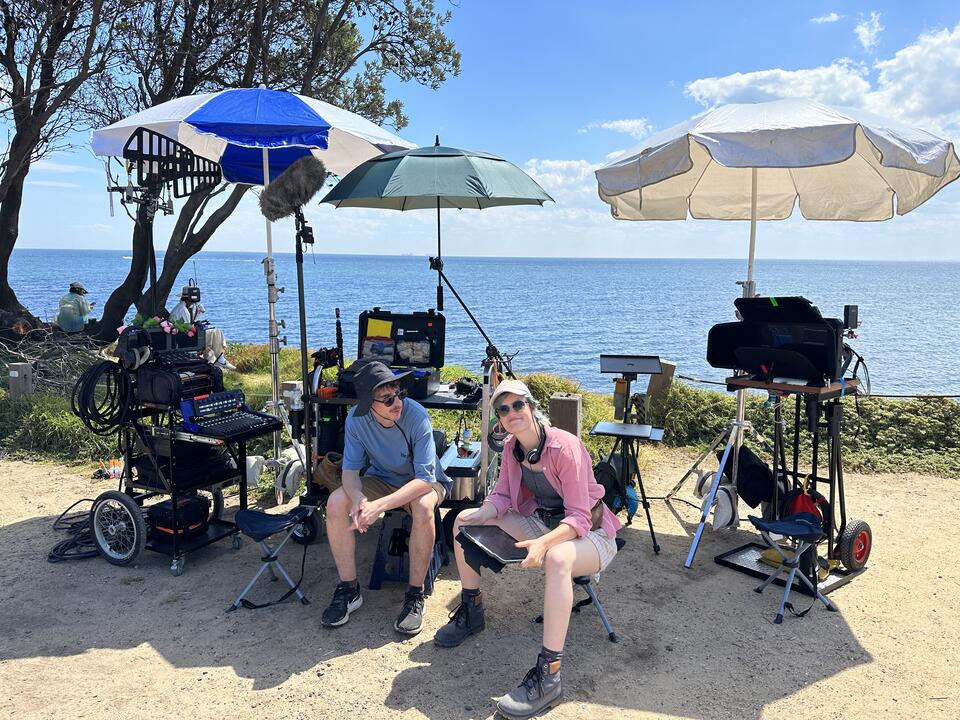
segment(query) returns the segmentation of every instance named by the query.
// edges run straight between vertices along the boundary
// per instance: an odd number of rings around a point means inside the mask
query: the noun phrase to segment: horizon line
[[[668,257],[656,256],[652,257],[636,256],[629,257],[617,256],[532,256],[510,255],[467,255],[451,254],[443,258],[521,260],[649,260],[656,261],[679,260],[720,261],[740,261],[746,259],[741,257],[695,257],[680,256]],[[755,261],[826,262],[875,262],[960,263],[960,259],[928,258],[874,258],[852,257],[813,258],[763,257]],[[335,257],[384,257],[429,259],[432,254],[406,253],[360,253],[338,252],[316,252],[312,255]],[[40,251],[51,250],[77,252],[132,252],[132,249],[105,248],[46,247],[15,247],[13,253],[19,250]],[[243,254],[261,256],[265,256],[266,252],[251,250],[223,250],[201,249],[194,257],[203,253]],[[295,252],[280,252],[275,251],[272,256],[294,256]],[[157,258],[164,255],[166,250],[155,250]]]

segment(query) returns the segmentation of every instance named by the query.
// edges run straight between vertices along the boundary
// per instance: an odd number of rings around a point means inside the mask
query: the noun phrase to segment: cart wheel
[[[182,575],[184,571],[185,560],[185,556],[175,556],[171,564],[170,570],[173,575],[178,577]]]
[[[456,518],[462,510],[462,508],[455,508],[447,511],[443,518],[442,522],[444,537],[447,547],[451,552],[455,549],[453,531]]]
[[[109,563],[120,566],[127,565],[135,561],[145,546],[146,538],[146,526],[140,506],[127,494],[117,491],[106,491],[97,497],[90,511],[89,523],[97,550]]]
[[[866,564],[872,548],[872,533],[868,524],[862,520],[851,520],[845,527],[838,540],[840,559],[844,567],[851,572],[863,568]]]
[[[292,536],[293,541],[301,545],[309,545],[317,541],[320,537],[323,529],[318,510],[313,513],[301,523],[297,525]]]
[[[239,534],[234,534],[231,539],[231,543],[234,550],[239,550],[242,546],[242,539]]]

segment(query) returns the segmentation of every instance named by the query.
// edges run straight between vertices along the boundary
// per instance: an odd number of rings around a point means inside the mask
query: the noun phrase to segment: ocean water
[[[656,260],[491,258],[445,257],[445,273],[492,340],[503,353],[517,353],[514,368],[523,373],[540,370],[575,378],[587,390],[612,392],[612,378],[599,373],[599,353],[654,354],[677,362],[679,374],[719,380],[725,372],[710,367],[705,359],[707,333],[712,324],[734,320],[733,300],[741,293],[735,282],[746,275],[745,260]],[[826,317],[842,317],[843,304],[858,304],[862,325],[852,346],[866,358],[875,393],[905,394],[926,393],[960,394],[960,263],[758,260],[754,271],[759,291],[765,295],[802,295],[813,301]],[[427,258],[307,254],[304,265],[308,334],[310,347],[335,345],[334,307],[341,308],[346,356],[357,355],[358,313],[376,306],[399,313],[435,307],[437,274],[429,270]],[[202,252],[185,268],[177,288],[195,275],[199,281],[208,318],[231,340],[246,343],[267,342],[267,304],[261,254]],[[129,268],[129,251],[17,250],[10,261],[10,282],[22,303],[40,317],[53,318],[58,300],[72,280],[82,280],[97,303],[94,316]],[[445,289],[446,361],[479,370],[486,343],[449,289]],[[286,287],[277,308],[291,346],[299,346],[296,268],[293,254],[276,254],[278,285]]]

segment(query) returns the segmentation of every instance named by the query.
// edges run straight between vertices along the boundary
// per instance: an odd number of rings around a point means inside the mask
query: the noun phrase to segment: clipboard
[[[518,540],[498,526],[492,525],[480,525],[476,526],[462,525],[459,532],[469,541],[496,560],[505,564],[514,564],[522,562],[527,556],[527,548],[518,548],[514,546]]]

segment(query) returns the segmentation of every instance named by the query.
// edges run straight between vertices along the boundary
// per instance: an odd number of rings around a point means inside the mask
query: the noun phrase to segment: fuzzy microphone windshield
[[[307,155],[295,161],[279,177],[263,190],[260,196],[260,208],[263,215],[270,221],[275,221],[291,215],[297,210],[305,206],[322,187],[328,175],[323,162],[311,155]]]

